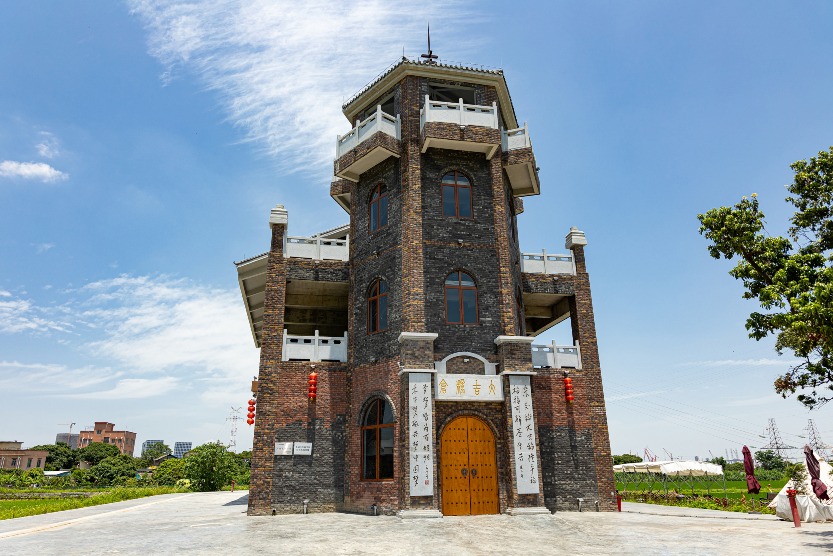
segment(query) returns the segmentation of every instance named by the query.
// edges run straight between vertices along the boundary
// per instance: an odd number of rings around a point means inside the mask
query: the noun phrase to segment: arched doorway
[[[499,513],[499,498],[498,494],[495,437],[488,425],[479,418],[470,416],[459,416],[446,425],[441,436],[440,458],[442,485],[442,511],[444,515],[471,515]]]

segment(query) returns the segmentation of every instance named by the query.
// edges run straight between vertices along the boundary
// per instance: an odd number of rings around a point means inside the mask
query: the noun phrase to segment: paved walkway
[[[175,494],[0,522],[0,554],[74,555],[79,554],[282,554],[345,554],[435,554],[452,555],[625,554],[830,554],[833,550],[833,524],[804,524],[800,530],[770,516],[729,515],[725,512],[625,503],[623,513],[565,512],[544,516],[511,517],[504,515],[415,520],[342,514],[322,514],[256,517],[246,517],[245,494],[224,492],[217,493]]]

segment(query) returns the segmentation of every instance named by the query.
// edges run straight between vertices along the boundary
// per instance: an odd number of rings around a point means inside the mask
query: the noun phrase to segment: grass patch
[[[0,499],[0,520],[35,515],[117,502],[162,494],[166,494],[184,491],[173,487],[149,487],[147,488],[118,488],[106,491],[97,491],[89,497],[77,498],[51,498],[29,499]]]
[[[756,511],[765,514],[775,514],[775,509],[767,507],[768,501],[756,497],[754,501],[750,499],[730,498],[684,495],[673,493],[666,494],[662,492],[629,492],[620,494],[625,501],[671,506],[695,508],[747,513],[752,511]]]
[[[761,492],[757,495],[749,495],[747,492],[747,486],[746,481],[726,481],[726,492],[725,497],[732,499],[750,498],[750,496],[761,497],[766,497],[766,493],[770,491],[777,494],[786,483],[788,479],[781,479],[770,481],[759,481],[762,487]],[[681,489],[678,493],[688,496],[697,495],[702,496],[709,495],[722,498],[724,496],[722,483],[715,483],[713,487],[709,489],[703,488],[699,485],[695,485],[693,492],[687,488]],[[634,490],[633,485],[628,485],[627,493],[646,493],[651,492],[664,494],[663,485],[659,482],[655,482],[649,487],[645,484],[639,485],[639,490]],[[618,481],[616,485],[620,493],[624,492],[625,485]]]

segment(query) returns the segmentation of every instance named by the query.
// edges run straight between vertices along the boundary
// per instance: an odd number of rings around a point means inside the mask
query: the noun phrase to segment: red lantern
[[[314,401],[316,397],[317,389],[317,380],[318,374],[314,371],[310,373],[308,381],[308,394],[309,400]]]
[[[572,378],[568,377],[563,378],[565,389],[565,398],[568,403],[572,403],[574,400]]]
[[[250,419],[253,419],[255,417],[255,413],[250,411],[250,412],[247,413],[247,417]]]
[[[248,399],[248,409],[247,418],[248,416],[247,422],[250,426],[254,423],[255,413],[255,403],[256,403],[254,399]]]
[[[253,406],[256,404],[255,400],[253,399],[249,399],[248,401],[248,405]]]
[[[252,418],[248,418],[247,421],[248,425],[253,425],[254,423],[254,419]]]

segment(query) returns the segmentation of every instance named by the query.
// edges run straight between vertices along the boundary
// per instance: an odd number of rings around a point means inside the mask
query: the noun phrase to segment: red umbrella
[[[820,479],[820,466],[818,461],[809,445],[805,445],[804,450],[808,472],[810,476],[812,489],[817,498],[821,500],[826,500],[829,498],[827,492],[828,488]]]
[[[748,493],[753,494],[758,494],[761,488],[761,486],[754,474],[754,462],[750,450],[745,444],[742,450],[744,462],[744,469],[746,474],[746,478],[748,490]]]

